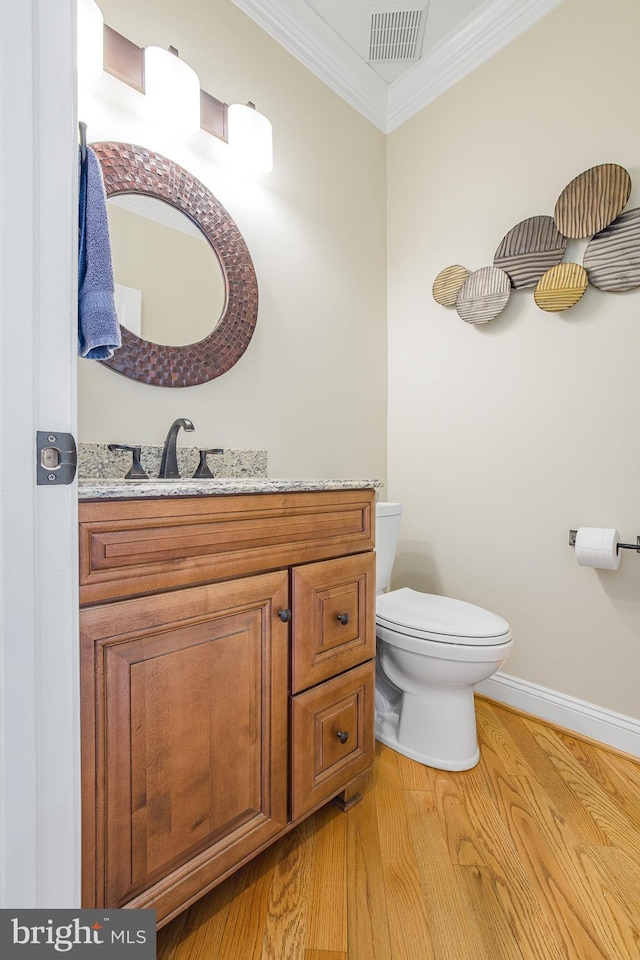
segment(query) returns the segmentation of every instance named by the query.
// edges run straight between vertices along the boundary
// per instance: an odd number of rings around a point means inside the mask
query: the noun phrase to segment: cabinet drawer
[[[293,620],[292,667],[292,692],[297,693],[370,659],[375,656],[375,554],[371,552],[295,568],[292,574]]]
[[[291,754],[292,818],[296,819],[339,792],[348,781],[362,773],[373,763],[375,746],[374,735],[374,662],[370,661],[297,696],[292,699],[292,749]]]
[[[361,490],[166,498],[114,501],[84,501],[79,504],[80,534],[80,600],[82,605],[224,579],[373,550],[373,514],[374,490]]]

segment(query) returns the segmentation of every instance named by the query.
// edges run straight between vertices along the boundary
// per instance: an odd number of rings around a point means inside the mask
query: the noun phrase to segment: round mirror
[[[158,344],[182,346],[200,341],[210,334],[219,323],[225,302],[225,280],[218,260],[202,232],[185,214],[163,201],[143,195],[125,194],[110,197],[107,206],[115,285],[116,305],[120,324],[139,337]]]
[[[116,247],[119,242],[119,230],[112,239],[115,279],[119,286],[119,312],[132,318],[133,330],[122,324],[122,345],[110,359],[101,362],[122,375],[153,385],[170,387],[191,386],[206,382],[228,371],[245,352],[255,329],[258,305],[257,279],[249,251],[237,226],[226,210],[204,185],[183,168],[161,155],[132,144],[102,142],[91,145],[101,164],[109,206],[119,202],[119,210],[109,211],[110,227],[112,218],[122,220],[131,215],[129,207],[142,199],[153,198],[172,208],[171,213],[195,226],[205,241],[206,267],[190,265],[190,276],[181,287],[177,283],[186,268],[180,259],[185,253],[170,255],[160,267],[149,241],[137,251],[146,273],[150,264],[156,267],[149,281],[149,288],[139,280],[142,275],[120,271],[121,254]],[[144,301],[153,295],[162,298],[163,274],[171,273],[171,308],[163,319],[151,317],[145,322]],[[166,212],[152,206],[139,216],[143,220]],[[135,228],[130,220],[126,230],[145,232],[149,225],[138,223]],[[170,229],[175,233],[183,232],[174,223]],[[196,244],[201,243],[197,235],[188,238]],[[125,249],[134,245],[125,240]],[[191,295],[199,298],[197,306]]]

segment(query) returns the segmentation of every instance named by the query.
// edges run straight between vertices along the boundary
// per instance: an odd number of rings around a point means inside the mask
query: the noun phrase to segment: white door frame
[[[75,0],[0,0],[0,907],[78,907],[80,902],[80,802],[76,486],[36,487],[35,436],[37,429],[76,432],[75,304],[77,233],[76,211],[77,147],[75,72]]]

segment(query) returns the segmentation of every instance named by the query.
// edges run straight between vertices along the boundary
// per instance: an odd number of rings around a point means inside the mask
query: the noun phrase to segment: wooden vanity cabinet
[[[80,556],[83,809],[83,907],[154,907],[161,926],[323,803],[341,796],[347,807],[372,766],[374,750],[375,569],[373,547],[373,490],[361,490],[80,502]]]

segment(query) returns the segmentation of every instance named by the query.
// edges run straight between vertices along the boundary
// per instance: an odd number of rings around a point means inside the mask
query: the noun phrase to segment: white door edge
[[[75,66],[75,0],[0,0],[0,563],[0,908],[75,907],[80,906],[80,793],[77,548],[77,486],[36,487],[35,438],[37,429],[76,432],[75,294],[77,250],[76,182],[77,172]]]

